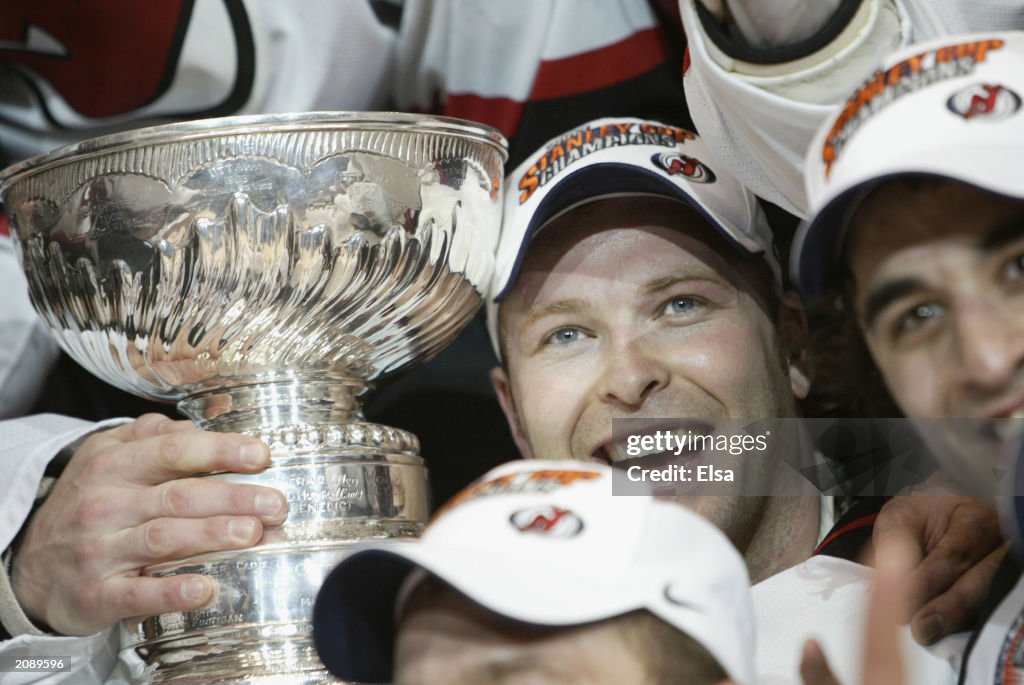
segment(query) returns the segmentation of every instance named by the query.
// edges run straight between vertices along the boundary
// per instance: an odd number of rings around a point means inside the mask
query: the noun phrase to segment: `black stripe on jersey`
[[[814,554],[834,557],[856,562],[861,554],[871,546],[874,520],[886,501],[885,497],[864,497],[856,499],[852,505],[841,517],[825,537],[822,543]]]
[[[696,2],[695,6],[703,28],[706,34],[716,46],[732,58],[756,64],[777,64],[800,59],[825,47],[839,36],[856,14],[863,0],[841,0],[839,6],[831,18],[817,33],[802,41],[789,45],[766,48],[750,46],[736,31],[730,31],[715,18],[702,2]]]
[[[182,112],[170,115],[171,118],[187,119],[191,118],[225,116],[233,114],[243,107],[251,96],[255,79],[256,57],[255,42],[251,25],[242,0],[224,0],[225,6],[229,15],[235,39],[237,64],[235,82],[230,93],[223,102],[207,110]]]
[[[379,22],[383,25],[393,29],[398,30],[400,26],[403,9],[402,0],[369,0],[370,6]]]

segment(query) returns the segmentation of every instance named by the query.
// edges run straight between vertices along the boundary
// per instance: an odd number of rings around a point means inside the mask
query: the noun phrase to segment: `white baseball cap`
[[[616,617],[637,610],[646,610],[699,642],[738,685],[754,683],[754,621],[746,565],[723,533],[706,520],[677,503],[646,496],[612,495],[613,480],[627,475],[606,465],[576,462],[518,460],[493,469],[455,497],[437,515],[418,541],[362,543],[330,573],[319,594],[314,611],[314,639],[324,664],[341,679],[363,682],[390,681],[396,628],[403,602],[417,581],[431,574],[484,608],[515,621],[544,626],[573,626]]]
[[[1024,177],[1019,167],[1024,150],[1024,32],[996,32],[954,36],[916,45],[893,54],[826,122],[811,145],[806,162],[806,184],[812,219],[800,226],[794,239],[791,268],[795,284],[808,298],[824,295],[837,264],[849,219],[865,195],[883,181],[909,176],[930,176],[957,180],[1004,196],[1024,198]]]
[[[513,285],[531,240],[545,225],[567,211],[600,199],[618,196],[652,195],[673,198],[689,204],[745,256],[764,255],[781,289],[781,271],[769,224],[756,198],[735,179],[711,166],[709,153],[697,135],[690,131],[654,121],[631,118],[605,118],[588,122],[548,141],[507,176],[503,218],[492,283],[486,302],[488,329],[496,352],[500,355],[497,321],[498,305]]]

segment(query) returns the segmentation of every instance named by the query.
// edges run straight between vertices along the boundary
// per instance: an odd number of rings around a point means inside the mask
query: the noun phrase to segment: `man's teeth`
[[[635,452],[637,448],[628,448],[626,444],[622,442],[616,442],[607,446],[606,450],[610,459],[613,464],[654,453],[660,453],[655,451],[633,454],[629,451]]]
[[[1007,443],[1016,441],[1024,436],[1024,408],[1013,413],[1009,418],[1005,419],[996,420],[993,427],[1000,440]]]

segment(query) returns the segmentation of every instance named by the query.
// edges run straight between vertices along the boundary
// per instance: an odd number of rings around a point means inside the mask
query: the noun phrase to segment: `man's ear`
[[[534,458],[528,442],[521,428],[512,393],[509,379],[504,367],[494,367],[490,372],[490,379],[500,406],[505,416],[515,443],[522,457],[528,459]]]
[[[785,355],[785,362],[789,375],[792,392],[797,399],[804,399],[809,394],[813,376],[813,363],[808,346],[809,338],[807,318],[799,296],[795,292],[787,291],[780,300],[778,315],[778,330],[781,337]]]

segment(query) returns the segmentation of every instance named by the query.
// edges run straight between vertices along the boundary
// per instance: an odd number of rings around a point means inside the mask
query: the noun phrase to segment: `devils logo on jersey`
[[[583,521],[571,511],[553,506],[542,506],[517,511],[510,516],[510,521],[521,533],[531,533],[560,538],[572,537],[580,533],[584,526]]]
[[[695,158],[675,152],[666,152],[653,155],[651,159],[654,164],[671,176],[682,174],[690,181],[701,183],[714,183],[716,179],[714,172],[699,160]]]
[[[0,25],[0,61],[13,66],[45,98],[58,98],[66,106],[81,116],[98,119],[127,114],[154,101],[171,87],[188,31],[192,22],[194,0],[161,0],[157,2],[141,2],[137,0],[107,0],[100,2],[85,0],[0,0],[4,18]],[[227,84],[219,105],[187,115],[228,113],[245,100],[251,87],[253,52],[251,32],[241,0],[223,0],[223,10],[229,18],[234,36],[221,37],[236,43],[238,67],[234,84]]]
[[[967,120],[982,118],[997,120],[1007,118],[1020,110],[1022,101],[1020,96],[1013,91],[1001,85],[991,84],[975,84],[960,90],[948,99],[947,104],[949,110]]]

